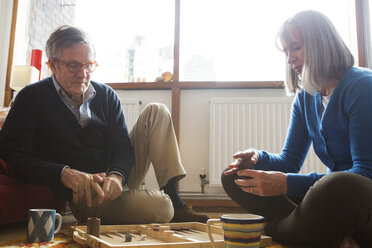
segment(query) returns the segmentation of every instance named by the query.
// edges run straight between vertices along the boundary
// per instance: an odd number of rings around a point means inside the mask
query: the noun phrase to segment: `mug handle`
[[[206,224],[207,224],[206,228],[211,244],[213,248],[216,248],[214,240],[212,236],[211,231],[210,225],[215,223],[219,223],[220,221],[220,219],[209,219]]]
[[[58,213],[55,214],[56,220],[58,217],[59,222],[58,220],[58,224],[57,228],[55,228],[54,234],[58,233],[60,230],[62,223],[62,216]]]

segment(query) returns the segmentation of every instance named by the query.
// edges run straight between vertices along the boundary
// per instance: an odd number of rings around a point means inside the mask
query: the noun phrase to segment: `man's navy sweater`
[[[44,80],[28,86],[19,92],[0,132],[0,157],[9,163],[14,170],[18,178],[29,183],[49,185],[66,199],[71,199],[71,191],[61,183],[61,170],[67,165],[74,169],[85,172],[94,173],[116,171],[121,173],[127,179],[134,162],[134,151],[131,144],[120,101],[115,92],[108,86],[94,82],[90,82],[96,91],[96,95],[90,102],[92,118],[87,126],[81,127],[71,112],[59,97],[54,86],[51,77]]]

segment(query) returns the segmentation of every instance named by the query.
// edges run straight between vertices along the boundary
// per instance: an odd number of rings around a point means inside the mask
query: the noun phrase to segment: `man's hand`
[[[256,150],[252,149],[248,149],[244,151],[240,151],[234,154],[233,157],[235,159],[228,167],[231,169],[224,172],[225,175],[230,175],[236,173],[240,170],[245,169],[253,169],[259,158],[258,152]]]
[[[238,177],[249,177],[252,179],[247,179],[239,178],[234,181],[243,191],[257,195],[262,196],[274,196],[283,195],[287,193],[287,181],[286,174],[281,172],[273,171],[266,171],[246,169],[245,170],[241,170],[237,172]]]
[[[104,183],[103,186],[104,198],[105,202],[107,200],[113,200],[117,198],[123,192],[122,181],[123,180],[121,176],[118,175],[113,173],[103,179]],[[99,204],[103,202],[104,201],[100,202],[99,203]]]
[[[83,202],[85,197],[87,206],[90,207],[92,206],[92,193],[91,189],[93,188],[96,192],[98,196],[98,202],[102,202],[105,197],[104,192],[101,187],[100,184],[104,182],[104,180],[106,173],[89,174],[89,173],[82,172],[70,168],[66,168],[63,172],[61,176],[61,180],[64,185],[69,188],[73,191],[73,203],[78,204]]]

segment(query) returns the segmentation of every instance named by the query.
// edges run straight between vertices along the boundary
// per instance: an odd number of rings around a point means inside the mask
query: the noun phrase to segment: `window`
[[[168,71],[173,72],[174,22],[174,0],[163,0],[159,1],[149,0],[134,0],[130,1],[114,0],[77,0],[75,21],[77,26],[84,28],[90,35],[94,43],[97,54],[97,60],[99,67],[94,74],[94,80],[102,82],[152,82],[164,72]]]
[[[265,0],[258,1],[236,0],[181,0],[180,71],[180,81],[251,81],[274,80],[284,80],[284,72],[285,58],[275,46],[276,35],[282,23],[289,17],[297,12],[307,9],[319,10],[328,16],[334,23],[346,42],[352,49],[355,55],[357,54],[355,26],[355,16],[354,1],[348,0],[332,0],[328,1],[318,0],[307,1],[301,0]]]
[[[81,26],[90,33],[96,46],[99,69],[95,72],[94,79],[103,82],[111,83],[118,82],[152,82],[164,72],[169,71],[173,73],[174,59],[174,35],[175,25],[179,25],[180,29],[179,60],[179,81],[273,81],[284,80],[284,56],[275,48],[275,39],[277,31],[285,19],[297,12],[306,9],[313,9],[321,11],[330,18],[357,59],[357,38],[355,26],[355,2],[351,0],[314,0],[310,1],[300,0],[261,0],[257,1],[237,0],[180,0],[180,24],[175,23],[175,0],[108,0],[103,2],[99,0],[77,0],[76,13],[76,25]]]

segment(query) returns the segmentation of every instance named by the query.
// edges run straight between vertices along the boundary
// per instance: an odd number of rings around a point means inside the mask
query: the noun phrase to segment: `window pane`
[[[159,1],[149,0],[77,0],[76,13],[76,25],[85,29],[90,35],[96,48],[98,67],[93,76],[93,79],[101,82],[121,82],[148,81],[152,82],[165,71],[173,72],[174,23],[174,0],[163,0]]]
[[[181,0],[180,69],[180,81],[239,81],[284,80],[285,57],[275,46],[275,38],[280,26],[288,17],[301,10],[310,9],[319,10],[328,16],[333,22],[345,41],[349,46],[355,56],[357,55],[355,23],[355,9],[353,0],[314,0],[310,1],[300,0],[259,0],[255,1],[249,0]]]

